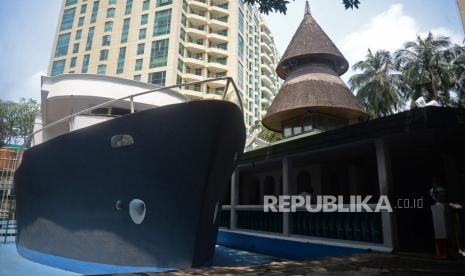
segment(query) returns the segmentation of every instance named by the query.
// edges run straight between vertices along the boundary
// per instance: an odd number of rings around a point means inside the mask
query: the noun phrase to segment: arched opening
[[[273,176],[266,176],[264,182],[264,195],[277,195],[276,192],[276,184]]]
[[[260,203],[260,181],[256,178],[252,178],[251,180],[243,183],[241,183],[239,191],[240,195],[239,200],[239,204],[242,205],[259,205]]]
[[[300,171],[297,177],[297,194],[303,194],[312,195],[314,191],[311,181],[311,177],[310,173],[306,172],[307,171],[302,171],[301,173]]]

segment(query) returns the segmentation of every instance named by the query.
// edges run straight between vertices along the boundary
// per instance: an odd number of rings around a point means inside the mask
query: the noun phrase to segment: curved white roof
[[[160,88],[160,86],[152,84],[115,77],[102,75],[86,74],[65,74],[52,77],[42,76],[41,83],[42,91],[48,92],[47,99],[65,96],[81,96],[105,98],[112,99],[121,98],[129,95]],[[189,101],[187,97],[182,94],[171,89],[166,89],[134,98],[135,103],[136,102],[157,106],[179,103]]]

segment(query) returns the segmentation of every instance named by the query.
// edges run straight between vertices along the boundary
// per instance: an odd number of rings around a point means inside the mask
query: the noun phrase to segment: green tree
[[[451,51],[451,45],[450,38],[442,36],[435,36],[431,33],[424,39],[418,36],[416,40],[405,43],[404,47],[395,53],[396,67],[402,74],[402,90],[406,99],[413,102],[422,96],[428,101],[434,100],[438,101],[441,105],[445,106],[450,104],[450,92],[454,87],[456,83],[456,77],[452,68],[453,54]]]
[[[259,10],[261,13],[268,14],[271,12],[277,12],[281,13],[286,14],[287,10],[287,6],[290,2],[291,1],[283,0],[244,0],[245,3],[255,4],[255,3],[259,5]],[[344,5],[346,9],[351,9],[356,8],[358,9],[360,4],[359,0],[343,0],[343,5]]]
[[[457,97],[456,106],[460,107],[465,108],[465,47],[459,45],[455,45],[452,49],[453,58],[452,67],[455,75],[456,81],[454,88],[455,92],[457,93]]]
[[[2,143],[5,144],[21,144],[25,142],[27,137],[32,133],[34,125],[35,114],[39,111],[39,104],[34,100],[30,99],[28,100],[21,98],[18,103],[10,101],[0,101],[0,123],[2,131],[1,135]]]
[[[276,141],[282,140],[282,136],[280,133],[272,131],[266,128],[262,125],[260,121],[256,121],[254,125],[250,127],[249,132],[252,133],[255,131],[259,131],[258,138],[259,138],[269,143],[278,142]]]
[[[362,71],[352,76],[349,81],[352,90],[356,92],[356,97],[360,104],[369,112],[371,116],[376,117],[390,115],[396,112],[402,106],[402,98],[398,88],[400,78],[399,74],[395,71],[391,55],[388,51],[378,51],[374,53],[369,49],[367,54],[365,60],[358,62],[352,67],[354,71]]]

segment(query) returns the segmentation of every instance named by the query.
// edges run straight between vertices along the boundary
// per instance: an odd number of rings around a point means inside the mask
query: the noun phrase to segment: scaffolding
[[[16,222],[15,215],[16,205],[13,181],[14,173],[18,163],[17,162],[21,155],[18,149],[5,147],[0,149],[0,220],[0,242],[5,243],[12,240],[8,238],[16,236]]]

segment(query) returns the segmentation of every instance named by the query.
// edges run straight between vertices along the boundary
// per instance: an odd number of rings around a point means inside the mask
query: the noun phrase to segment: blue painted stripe
[[[147,272],[158,272],[172,270],[177,270],[173,268],[145,267],[127,266],[123,266],[90,262],[83,261],[47,254],[36,251],[17,245],[17,250],[19,254],[25,258],[38,263],[58,268],[65,270],[82,274],[101,274],[124,273]]]
[[[225,231],[218,231],[217,243],[224,246],[264,254],[281,258],[298,260],[318,258],[332,256],[347,255],[366,252],[369,250],[338,246],[317,244],[306,242],[293,241],[284,239],[258,236],[251,234],[244,234]]]

